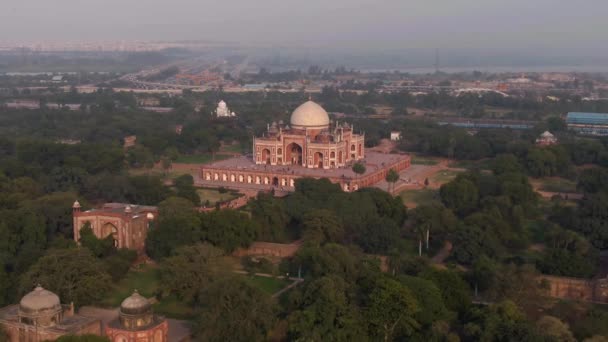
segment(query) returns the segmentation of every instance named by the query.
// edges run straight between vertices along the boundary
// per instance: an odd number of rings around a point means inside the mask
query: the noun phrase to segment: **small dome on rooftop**
[[[139,294],[137,290],[134,290],[133,294],[121,302],[120,311],[125,314],[140,314],[145,313],[151,310],[151,305],[147,298]]]
[[[27,294],[21,299],[20,304],[20,310],[27,312],[36,312],[48,310],[61,310],[60,298],[54,293],[45,289],[39,285],[34,289],[34,290]]]

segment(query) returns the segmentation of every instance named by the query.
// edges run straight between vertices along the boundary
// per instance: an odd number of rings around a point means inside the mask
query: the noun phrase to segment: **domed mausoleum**
[[[267,132],[261,137],[254,138],[254,159],[256,164],[279,165],[298,165],[310,168],[330,169],[344,167],[351,162],[363,159],[365,155],[364,146],[364,134],[355,134],[353,126],[346,124],[331,124],[328,113],[318,104],[312,101],[307,101],[294,110],[290,119],[290,125],[285,125],[281,123],[273,123],[267,127]]]
[[[101,334],[101,324],[100,320],[75,314],[73,305],[62,305],[58,295],[38,285],[34,290],[23,296],[19,304],[6,307],[0,309],[0,325],[8,336],[8,341],[14,342],[21,341],[35,341],[54,340],[64,335]]]
[[[344,123],[332,122],[327,112],[319,104],[308,100],[293,111],[288,124],[281,121],[266,125],[267,129],[261,136],[253,138],[253,149],[251,155],[237,156],[202,166],[200,171],[201,183],[207,186],[222,186],[247,189],[278,189],[282,191],[293,191],[296,186],[296,180],[303,178],[325,178],[334,183],[339,184],[344,191],[355,191],[363,187],[371,186],[383,181],[390,170],[398,172],[408,168],[411,162],[410,155],[365,150],[365,136],[361,133],[355,133],[353,125]],[[364,174],[355,173],[351,166],[358,161],[366,166]]]
[[[152,306],[148,299],[141,295],[135,290],[133,294],[122,302],[119,311],[119,317],[108,325],[105,330],[106,335],[111,341],[116,342],[138,341],[139,342],[163,342],[167,341],[168,329],[168,322],[163,318],[154,314]]]

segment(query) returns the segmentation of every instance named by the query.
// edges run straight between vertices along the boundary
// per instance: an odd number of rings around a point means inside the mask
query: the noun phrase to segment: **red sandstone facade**
[[[411,163],[411,158],[407,155],[393,155],[392,162],[380,166],[374,171],[370,171],[363,175],[359,176],[343,176],[336,173],[324,175],[307,173],[308,172],[294,172],[290,169],[256,169],[256,168],[240,170],[234,167],[213,164],[205,166],[201,169],[201,178],[211,184],[215,183],[218,185],[237,188],[249,185],[260,185],[270,188],[276,187],[288,190],[293,190],[296,179],[305,177],[312,178],[328,178],[331,182],[339,184],[344,191],[355,191],[361,188],[371,186],[384,180],[388,172],[392,169],[399,172],[410,167]],[[368,169],[374,166],[367,164]]]
[[[80,237],[80,231],[85,225],[89,224],[95,236],[101,239],[112,236],[114,243],[117,248],[126,248],[135,250],[140,254],[144,254],[145,250],[145,240],[150,226],[157,216],[157,208],[150,206],[143,206],[119,203],[108,203],[98,209],[94,209],[86,211],[81,211],[79,202],[75,202],[73,208],[73,218],[74,240],[79,243]]]
[[[141,330],[129,330],[118,327],[107,326],[105,329],[105,334],[108,339],[113,342],[167,342],[168,328],[168,324],[166,320],[164,320],[156,326]]]

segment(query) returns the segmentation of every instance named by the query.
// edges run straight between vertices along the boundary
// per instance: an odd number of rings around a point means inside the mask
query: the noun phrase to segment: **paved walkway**
[[[453,245],[451,241],[446,241],[445,240],[444,245],[441,249],[436,255],[431,258],[431,262],[434,264],[443,265],[444,261],[450,256],[453,248]]]
[[[288,277],[287,279],[293,282],[272,295],[272,298],[277,298],[284,293],[293,288],[301,284],[304,280],[303,278],[293,277]],[[234,273],[257,276],[262,277],[273,278],[277,278],[277,276],[271,274],[263,273],[253,273],[253,274],[246,271],[235,270]]]

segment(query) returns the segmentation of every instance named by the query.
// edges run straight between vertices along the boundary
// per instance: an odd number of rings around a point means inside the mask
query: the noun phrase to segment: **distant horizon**
[[[414,48],[517,49],[544,50],[548,49],[571,50],[577,54],[586,55],[599,53],[608,54],[608,23],[605,19],[608,3],[604,0],[588,0],[583,3],[548,0],[523,0],[501,1],[471,0],[424,2],[409,0],[384,0],[380,3],[373,0],[310,0],[303,4],[280,0],[262,0],[258,2],[239,0],[218,1],[214,0],[148,0],[144,3],[138,1],[108,0],[101,2],[82,0],[4,0],[0,6],[0,41],[191,41],[229,42],[244,45],[292,46],[371,50],[380,50],[402,47]]]

